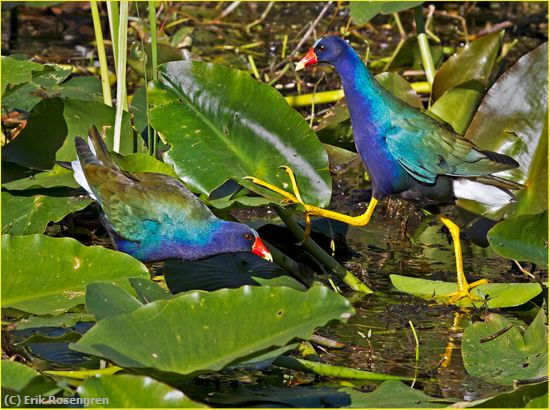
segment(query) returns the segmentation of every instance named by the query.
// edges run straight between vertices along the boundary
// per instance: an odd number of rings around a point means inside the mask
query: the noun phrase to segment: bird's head
[[[224,221],[224,228],[218,232],[218,239],[224,246],[226,252],[251,252],[259,256],[264,259],[272,262],[273,259],[271,254],[260,238],[257,232],[244,224]]]
[[[320,63],[325,63],[334,64],[336,62],[349,46],[343,39],[335,36],[328,36],[320,39],[313,45],[305,56],[297,63],[296,68],[297,71],[310,66]]]

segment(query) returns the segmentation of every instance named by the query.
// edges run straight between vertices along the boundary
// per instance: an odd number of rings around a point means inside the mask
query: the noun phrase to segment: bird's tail
[[[87,144],[82,137],[75,137],[75,148],[79,159],[71,162],[71,166],[73,170],[75,179],[80,186],[84,188],[93,199],[97,199],[96,198],[87,180],[84,169],[89,165],[106,166],[116,169],[118,168],[111,158],[109,154],[106,146],[96,127],[92,126],[89,130],[89,141]]]

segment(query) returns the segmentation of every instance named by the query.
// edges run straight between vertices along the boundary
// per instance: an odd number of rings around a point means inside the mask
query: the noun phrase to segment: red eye
[[[253,235],[249,233],[246,233],[242,236],[247,240],[251,240],[253,237]]]

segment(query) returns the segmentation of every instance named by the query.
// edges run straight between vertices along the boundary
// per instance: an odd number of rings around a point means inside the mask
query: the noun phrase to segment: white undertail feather
[[[84,188],[92,199],[97,200],[90,187],[85,177],[80,161],[78,160],[71,161],[71,166],[73,170],[73,176],[77,183],[83,188]],[[93,154],[97,156],[95,149],[91,140],[88,137],[88,144]]]
[[[497,209],[515,200],[514,196],[510,193],[497,187],[466,179],[455,179],[453,182],[453,189],[455,197],[457,198],[473,200]]]

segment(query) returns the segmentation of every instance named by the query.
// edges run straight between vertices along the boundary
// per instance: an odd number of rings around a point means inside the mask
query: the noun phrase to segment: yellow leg
[[[450,294],[449,303],[453,303],[465,297],[467,297],[473,300],[480,300],[479,296],[471,295],[470,290],[475,287],[489,282],[485,279],[479,280],[470,284],[469,285],[464,273],[463,267],[462,252],[460,238],[460,228],[448,218],[444,215],[440,215],[439,218],[442,223],[449,229],[453,242],[456,264],[458,289],[456,293]]]
[[[354,217],[333,211],[328,210],[304,203],[300,194],[293,171],[287,166],[281,166],[289,175],[294,195],[276,186],[254,177],[244,177],[254,183],[269,189],[283,196],[285,201],[302,205],[306,212],[306,234],[309,229],[308,225],[309,215],[316,215],[339,221],[356,226],[363,226],[368,224],[378,202],[377,198],[372,197],[367,209],[363,214]]]

